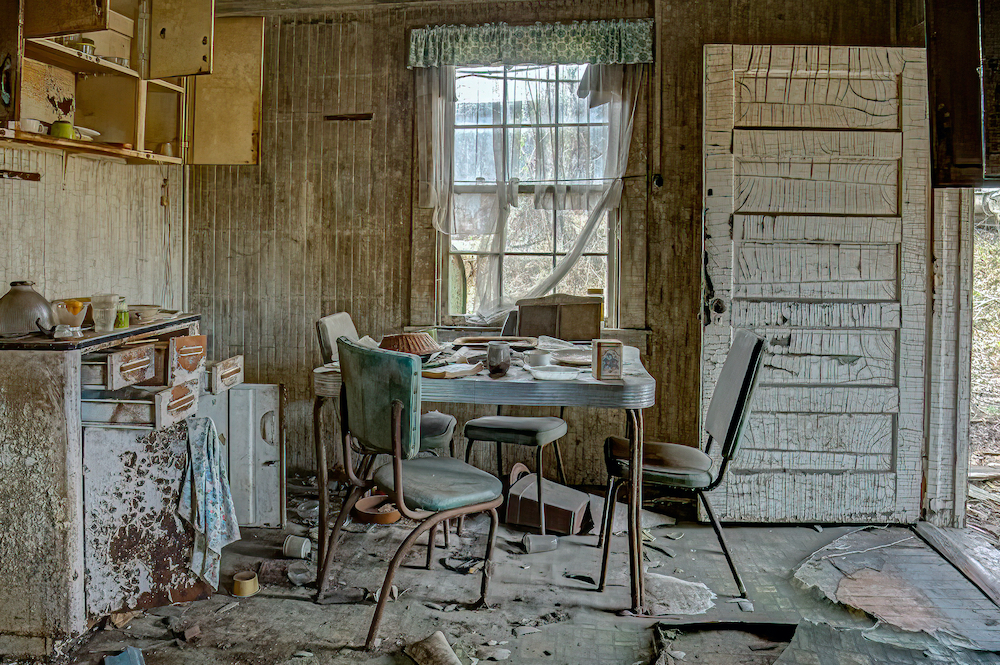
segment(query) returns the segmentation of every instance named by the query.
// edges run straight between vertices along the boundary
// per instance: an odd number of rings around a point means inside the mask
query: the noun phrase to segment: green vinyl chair
[[[360,497],[370,489],[377,488],[387,494],[404,516],[419,522],[397,550],[388,567],[366,642],[366,648],[372,648],[395,574],[403,559],[419,536],[428,531],[428,568],[433,549],[434,533],[439,523],[462,515],[487,512],[491,519],[482,578],[479,605],[485,604],[498,522],[497,508],[502,502],[503,483],[494,476],[452,457],[416,457],[420,447],[421,362],[417,356],[361,346],[341,336],[337,341],[342,375],[341,404],[344,458],[352,489],[343,505],[328,542],[318,584],[317,603],[322,601],[330,585],[329,573],[336,554],[339,537],[347,516]],[[379,454],[392,455],[392,461],[372,471],[373,462]],[[356,451],[365,457],[356,473],[352,458]]]
[[[764,340],[749,330],[740,329],[735,332],[732,345],[721,370],[710,402],[704,425],[709,436],[704,452],[694,447],[670,443],[645,442],[643,452],[642,478],[645,483],[668,488],[672,494],[695,494],[703,504],[742,597],[747,598],[746,588],[735,566],[720,525],[709,503],[706,493],[716,488],[722,481],[728,467],[738,448],[743,427],[750,411],[750,404],[759,376]],[[609,480],[598,546],[604,545],[599,590],[603,590],[606,583],[615,500],[619,489],[628,484],[630,449],[629,441],[620,437],[609,437],[605,443],[605,458]],[[714,478],[711,472],[713,461],[709,454],[714,440],[721,443],[721,462]]]

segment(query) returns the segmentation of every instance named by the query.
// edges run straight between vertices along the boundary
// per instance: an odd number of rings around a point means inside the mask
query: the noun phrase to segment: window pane
[[[510,255],[503,258],[503,296],[506,301],[513,302],[522,297],[541,279],[552,272],[552,259],[548,257],[539,257]]]
[[[495,182],[496,172],[493,150],[493,129],[480,130],[472,129],[455,129],[455,149],[454,165],[456,182],[474,182],[479,178],[483,178],[487,181]]]
[[[580,234],[589,216],[588,211],[566,210],[568,211],[557,211],[556,219],[557,227],[557,252],[562,253],[570,251]],[[606,253],[608,249],[608,233],[607,214],[605,213],[595,229],[591,238],[585,247],[584,252],[589,253]]]
[[[558,87],[559,101],[559,106],[558,121],[561,123],[586,123],[591,122],[588,109],[589,103],[587,98],[581,98],[576,94],[579,86],[579,82],[572,82],[570,83],[560,83]]]
[[[559,132],[559,152],[560,178],[572,180],[590,180],[604,177],[605,163],[605,154],[607,139],[606,128],[585,127],[562,127]]]
[[[531,182],[554,178],[554,128],[528,127],[530,128],[514,128],[507,130],[508,142],[508,155],[510,176],[524,182]]]
[[[456,125],[494,124],[494,111],[499,118],[502,100],[502,67],[490,70],[481,70],[459,69],[456,74]]]
[[[531,195],[521,195],[519,207],[511,210],[508,220],[506,252],[539,252],[552,253],[554,244],[552,211],[534,209]]]
[[[555,120],[555,87],[548,82],[555,79],[555,67],[531,66],[510,67],[508,72],[507,95],[507,124],[552,124]]]
[[[557,292],[575,295],[587,295],[587,288],[607,288],[607,256],[582,256],[557,287]]]

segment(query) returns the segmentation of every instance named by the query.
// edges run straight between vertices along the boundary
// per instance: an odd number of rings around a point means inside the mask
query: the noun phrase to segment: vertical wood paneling
[[[311,323],[321,315],[343,310],[351,312],[360,331],[377,336],[408,324],[432,324],[435,281],[434,242],[428,211],[413,208],[413,74],[404,67],[409,28],[436,24],[523,23],[658,15],[652,108],[661,114],[644,123],[654,144],[639,162],[630,158],[630,174],[659,163],[664,185],[641,192],[641,179],[629,182],[626,221],[637,260],[622,266],[624,285],[645,282],[646,301],[622,306],[625,324],[650,328],[648,367],[657,380],[657,405],[646,413],[647,438],[697,445],[698,430],[701,287],[701,163],[702,47],[704,43],[923,45],[922,2],[871,3],[861,0],[801,3],[796,0],[710,1],[696,3],[626,0],[590,4],[581,0],[525,1],[383,7],[319,15],[301,12],[271,13],[266,25],[263,138],[258,180],[241,180],[236,198],[255,197],[259,201],[238,224],[236,234],[254,238],[252,254],[233,274],[233,289],[245,291],[247,265],[256,265],[260,288],[256,315],[243,314],[248,381],[284,382],[289,388],[288,465],[312,466],[308,373],[320,361]],[[581,479],[601,476],[600,443],[608,432],[621,430],[612,415],[579,415]],[[198,231],[211,228],[218,205],[192,201],[192,269],[215,267],[218,247],[194,243]],[[210,179],[195,186],[198,198],[217,199],[208,167],[196,167],[192,180]],[[292,260],[299,262],[318,294],[287,284]],[[325,122],[312,115],[374,112],[371,122]],[[291,230],[303,196],[311,198],[306,226]],[[198,282],[204,304],[234,296],[209,292],[210,278]],[[295,106],[296,91],[304,86],[309,106]],[[240,3],[229,1],[222,10],[238,13]],[[308,124],[304,146],[295,126]],[[294,335],[287,334],[293,318],[301,324]],[[304,50],[297,43],[304,33],[311,42]],[[302,189],[301,179],[312,178],[311,189]],[[318,156],[314,171],[304,167]],[[295,53],[307,56],[296,64]]]
[[[4,293],[10,280],[29,279],[37,283],[35,288],[50,299],[113,291],[126,296],[129,303],[153,303],[179,308],[182,304],[183,231],[181,186],[182,174],[180,167],[131,166],[115,161],[76,157],[65,158],[60,152],[1,147],[0,168],[41,173],[41,182],[2,180],[0,186],[0,284]],[[171,194],[168,206],[161,206],[161,188],[165,179]]]

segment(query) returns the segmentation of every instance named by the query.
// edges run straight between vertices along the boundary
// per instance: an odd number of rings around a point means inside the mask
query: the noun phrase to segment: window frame
[[[497,256],[500,290],[503,295],[503,274],[504,258],[508,256],[551,257],[553,269],[568,252],[559,250],[559,209],[553,207],[549,221],[552,231],[552,249],[548,252],[530,252],[506,251],[506,237],[499,252],[453,250],[449,236],[439,232],[437,236],[438,311],[441,325],[465,325],[468,314],[451,312],[451,288],[450,277],[453,258],[457,257],[460,265],[464,266],[461,256]],[[559,180],[559,157],[558,142],[560,129],[608,126],[609,122],[559,122],[559,102],[558,85],[574,81],[560,79],[560,68],[566,65],[553,65],[556,75],[543,81],[556,87],[553,122],[533,124],[520,122],[507,123],[508,103],[508,84],[511,79],[510,72],[518,65],[496,66],[498,74],[502,73],[501,95],[502,122],[485,124],[455,124],[454,130],[501,130],[504,143],[503,150],[507,153],[508,129],[553,128],[555,182],[580,183],[580,179]],[[605,326],[616,327],[618,322],[618,312],[621,240],[620,207],[606,212],[607,236],[607,248],[604,252],[584,251],[580,257],[605,257],[607,269],[604,294],[605,306]],[[490,193],[495,191],[495,185],[460,184],[455,180],[454,191],[456,195],[471,193]],[[530,184],[518,184],[518,196],[534,193],[534,186]],[[456,81],[460,75],[461,68],[456,68]],[[484,67],[469,67],[468,69],[491,69]],[[557,284],[550,293],[559,292]]]

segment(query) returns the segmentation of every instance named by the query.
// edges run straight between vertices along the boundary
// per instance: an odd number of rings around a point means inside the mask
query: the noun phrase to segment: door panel
[[[240,526],[282,527],[284,523],[284,498],[285,494],[283,440],[281,421],[281,389],[279,385],[257,384],[240,384],[229,390],[229,480],[235,508]]]
[[[214,17],[214,0],[152,0],[150,15],[150,34],[149,77],[154,79],[211,73],[213,69]]]
[[[884,48],[710,45],[705,47],[705,325],[702,358],[703,410],[707,407],[735,327],[751,328],[766,339],[760,383],[741,445],[725,483],[712,496],[725,519],[737,521],[913,522],[919,515],[924,403],[925,318],[928,300],[928,133],[923,50]]]

